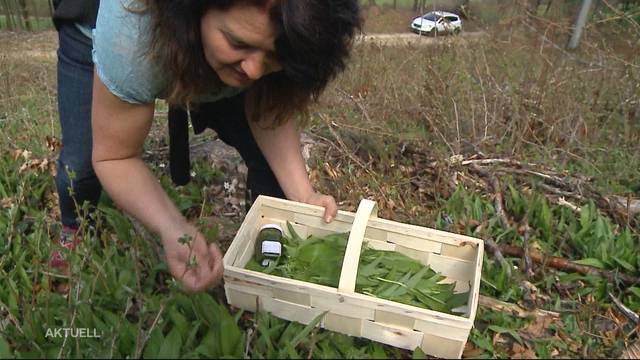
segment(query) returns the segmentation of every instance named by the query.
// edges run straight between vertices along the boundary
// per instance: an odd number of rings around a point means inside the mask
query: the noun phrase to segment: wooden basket
[[[356,213],[340,211],[331,223],[324,223],[322,207],[263,196],[259,196],[251,208],[224,257],[224,277],[226,296],[229,304],[250,311],[267,311],[280,318],[307,324],[319,315],[326,312],[320,324],[323,328],[349,335],[362,337],[394,346],[412,350],[419,346],[426,354],[447,358],[460,357],[474,322],[478,301],[483,251],[483,240],[378,218],[376,204],[369,200],[362,200]],[[375,249],[396,251],[419,261],[446,276],[445,282],[456,282],[456,293],[469,290],[469,299],[462,316],[457,316],[403,304],[354,292],[362,241]],[[267,223],[278,223],[286,230],[287,220],[304,240],[309,235],[324,236],[331,233],[350,231],[338,289],[243,269],[254,254],[254,245],[260,226]]]

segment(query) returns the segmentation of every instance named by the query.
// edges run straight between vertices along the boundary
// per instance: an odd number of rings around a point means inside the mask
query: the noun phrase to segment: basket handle
[[[339,282],[338,289],[341,292],[354,293],[361,248],[367,224],[370,217],[377,218],[377,206],[375,202],[367,199],[362,199],[356,212],[350,234],[348,239]]]

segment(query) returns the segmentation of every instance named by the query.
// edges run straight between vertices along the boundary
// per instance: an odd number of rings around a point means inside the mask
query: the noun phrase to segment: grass
[[[36,31],[49,30],[54,28],[53,24],[50,17],[30,17],[31,29],[32,31]],[[6,15],[0,15],[0,29],[15,30],[19,29],[22,30],[26,30],[26,25],[22,22],[15,24],[15,18],[10,20]]]
[[[583,192],[639,198],[640,141],[638,84],[640,79],[637,43],[624,41],[638,32],[634,26],[588,27],[580,51],[567,53],[540,39],[544,36],[559,45],[567,38],[566,28],[543,19],[511,18],[492,26],[479,39],[449,38],[429,47],[412,46],[389,48],[358,44],[346,72],[337,78],[314,107],[308,133],[315,142],[309,170],[316,187],[335,196],[342,209],[354,211],[362,196],[377,200],[381,217],[494,240],[499,244],[522,245],[526,237],[521,224],[529,224],[528,243],[546,254],[594,264],[609,270],[640,276],[638,215],[621,224],[591,198],[571,199],[580,212],[558,204],[558,195],[550,194],[544,181],[498,166],[487,168],[498,176],[509,224],[502,224],[494,204],[494,192],[487,190],[469,167],[448,160],[455,155],[506,158],[541,164],[536,169],[553,171],[568,180],[590,178],[581,183]],[[226,306],[222,287],[193,297],[183,293],[167,271],[157,240],[138,229],[104,196],[96,216],[99,234],[89,234],[73,257],[68,296],[53,291],[62,279],[51,274],[47,266],[51,240],[58,232],[57,200],[51,171],[59,150],[55,92],[55,57],[26,56],[0,56],[0,279],[0,357],[174,357],[344,357],[371,358],[424,356],[366,341],[283,321],[263,314],[244,313]],[[611,303],[609,292],[637,313],[640,309],[640,286],[557,270],[545,265],[534,265],[534,275],[525,277],[520,259],[507,257],[512,276],[488,254],[484,261],[481,294],[502,300],[559,312],[559,319],[522,318],[480,307],[465,355],[471,357],[618,357],[627,344],[637,340],[629,323]],[[231,169],[219,168],[203,157],[192,166],[197,175],[188,186],[172,188],[166,166],[166,119],[160,112],[146,147],[150,165],[169,194],[192,221],[200,223],[225,248],[243,216],[230,200],[244,195],[227,193],[221,185],[243,177]],[[0,34],[0,47],[15,53],[34,50],[55,51],[55,33]],[[47,338],[48,328],[94,328],[100,339]],[[365,26],[384,27],[386,8],[376,18],[371,17]],[[298,346],[287,346],[294,339]]]

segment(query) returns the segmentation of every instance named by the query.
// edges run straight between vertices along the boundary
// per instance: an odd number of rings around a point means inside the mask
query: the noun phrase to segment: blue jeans
[[[58,108],[62,133],[61,138],[62,145],[57,165],[56,185],[58,193],[62,224],[66,226],[77,227],[79,214],[75,205],[82,207],[85,201],[94,207],[97,203],[102,189],[93,169],[91,160],[92,150],[91,111],[93,74],[92,49],[92,40],[86,36],[72,23],[64,23],[59,30],[59,47],[57,51],[58,60],[57,67],[57,82]]]

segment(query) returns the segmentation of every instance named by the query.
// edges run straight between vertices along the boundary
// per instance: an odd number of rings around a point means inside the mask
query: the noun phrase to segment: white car
[[[410,26],[412,31],[419,34],[432,35],[449,33],[452,34],[456,34],[460,32],[462,28],[462,22],[459,16],[453,13],[441,11],[432,11],[413,19]]]

